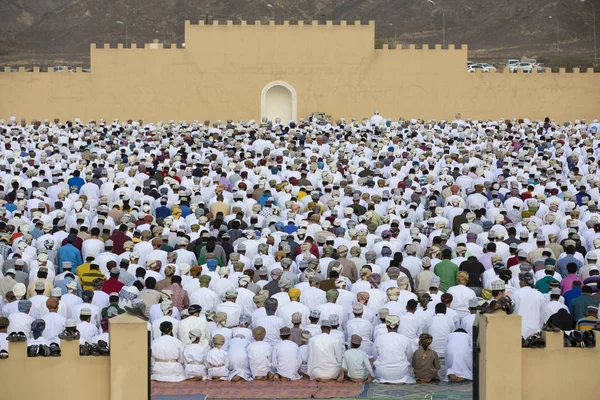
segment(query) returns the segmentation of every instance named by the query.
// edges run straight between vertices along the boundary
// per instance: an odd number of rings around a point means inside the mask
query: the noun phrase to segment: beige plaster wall
[[[62,353],[61,357],[41,357],[29,358],[26,354],[27,342],[9,343],[9,359],[0,360],[0,375],[1,379],[0,398],[5,399],[33,399],[56,400],[84,399],[89,400],[108,400],[110,387],[109,372],[109,357],[79,357],[79,341],[63,342],[61,346]]]
[[[481,315],[479,320],[480,328],[479,340],[481,351],[479,355],[480,365],[479,382],[480,388],[479,392],[481,400],[547,400],[562,399],[595,400],[599,398],[598,392],[593,383],[597,381],[598,363],[600,356],[600,344],[594,348],[565,348],[563,342],[563,333],[543,332],[546,342],[546,347],[541,349],[521,348],[521,317],[517,314],[507,315],[501,311],[496,313]]]
[[[110,319],[110,338],[111,356],[79,356],[79,341],[61,341],[61,357],[42,357],[28,358],[26,354],[27,342],[9,343],[9,358],[0,361],[0,399],[47,400],[148,400],[148,368],[147,323],[130,315],[125,314]]]
[[[565,348],[563,342],[563,333],[554,333],[546,332],[546,349],[523,349],[522,364],[523,378],[522,399],[532,400],[553,399],[597,400],[600,396],[600,392],[594,383],[598,381],[598,360],[600,360],[600,343],[594,348]]]
[[[374,107],[389,117],[451,118],[457,111],[475,118],[524,117],[539,119],[549,115],[558,120],[596,117],[600,103],[600,75],[589,72],[531,74],[483,73],[466,73],[467,47],[451,48],[417,49],[412,45],[406,49],[374,49],[374,24],[327,23],[266,25],[248,23],[216,25],[192,24],[185,22],[186,48],[166,48],[157,43],[129,48],[91,45],[91,73],[0,72],[0,117],[55,118],[130,118],[156,121],[175,119],[257,119],[261,117],[261,91],[271,81],[286,81],[297,92],[297,115],[302,118],[315,111],[324,111],[334,118],[370,116]]]

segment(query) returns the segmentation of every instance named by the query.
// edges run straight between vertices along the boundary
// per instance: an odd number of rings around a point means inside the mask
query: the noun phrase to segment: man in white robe
[[[516,290],[513,296],[515,306],[515,310],[522,318],[522,337],[526,338],[535,333],[540,332],[543,326],[543,317],[542,313],[545,302],[544,294],[532,288],[534,281],[532,272],[521,272],[519,275],[519,281],[520,289]]]
[[[372,323],[363,317],[365,306],[359,302],[354,302],[352,306],[352,310],[354,318],[348,320],[346,324],[346,336],[348,339],[347,346],[351,348],[350,338],[354,335],[357,335],[361,337],[361,342],[359,349],[365,352],[370,357],[372,357],[373,349],[373,331],[374,329]]]
[[[172,333],[174,337],[179,337],[179,321],[173,317],[173,304],[171,300],[163,300],[160,304],[161,311],[165,314],[161,317],[153,320],[152,325],[152,335],[153,339],[159,339],[162,335],[160,330],[160,326],[163,322],[167,321],[171,322],[173,326]]]
[[[469,299],[469,310],[470,314],[464,317],[461,321],[461,329],[465,330],[472,338],[473,327],[475,319],[477,316],[477,312],[478,302],[477,298]]]
[[[250,276],[246,275],[241,275],[238,279],[238,285],[236,303],[242,307],[242,315],[250,316],[257,308],[253,300],[255,293],[248,289],[248,285],[251,280]]]
[[[444,303],[440,303],[435,306],[435,311],[436,313],[426,326],[426,330],[433,338],[431,346],[432,349],[437,352],[439,357],[445,357],[446,337],[456,329],[454,323],[446,314],[446,307]]]
[[[416,383],[413,373],[411,363],[413,353],[412,346],[409,339],[397,332],[400,320],[397,316],[388,316],[385,321],[388,332],[381,334],[375,339],[374,348],[374,357],[376,360],[373,365],[375,368],[375,376],[376,382],[383,383]]]
[[[291,334],[291,330],[288,326],[281,328],[280,333],[281,341],[273,346],[271,360],[274,373],[274,381],[287,381],[300,379],[299,370],[302,363],[302,359],[299,352],[299,348],[297,344],[290,340]]]
[[[225,294],[226,302],[217,305],[215,312],[223,312],[227,314],[227,320],[225,324],[225,327],[229,328],[237,326],[239,323],[240,316],[242,315],[242,306],[236,303],[238,292],[234,289],[228,289]]]
[[[309,321],[310,309],[305,305],[299,302],[301,296],[301,292],[298,288],[293,288],[289,290],[288,295],[290,299],[289,303],[281,307],[279,307],[276,314],[282,318],[287,327],[292,328],[293,326],[292,319],[292,315],[297,312],[301,313],[302,317],[301,327],[308,325]]]
[[[473,380],[473,371],[472,364],[473,360],[472,349],[472,339],[469,334],[460,329],[447,336],[446,348],[445,353],[446,373],[445,382],[451,380],[455,382],[460,382],[464,380]]]
[[[329,334],[331,330],[331,323],[327,320],[321,320],[321,329],[322,333],[310,338],[308,344],[308,350],[309,352],[307,373],[312,380],[323,381],[329,381],[338,378],[341,366],[341,362],[342,358],[341,349],[337,340]]]
[[[273,345],[280,341],[279,333],[281,328],[285,326],[283,319],[274,315],[277,308],[277,300],[270,298],[265,300],[264,307],[267,315],[253,319],[252,326],[255,327],[263,327],[266,331],[266,336],[264,340],[268,344]]]
[[[554,288],[550,290],[549,297],[550,301],[546,303],[543,307],[542,316],[542,321],[545,325],[549,318],[561,309],[565,309],[568,313],[569,311],[568,307],[564,304],[560,302],[561,292],[560,288]]]
[[[42,334],[45,338],[51,342],[58,342],[58,335],[64,331],[66,324],[66,318],[58,313],[59,304],[59,300],[54,297],[50,297],[46,302],[46,306],[50,312],[45,313],[41,318],[45,321],[45,328]]]
[[[161,324],[160,329],[162,336],[152,342],[151,348],[152,350],[152,356],[151,379],[164,382],[180,382],[186,379],[183,365],[184,359],[183,354],[184,346],[180,340],[172,336],[172,332],[173,326],[171,322],[166,321]]]
[[[183,355],[185,370],[185,374],[186,378],[196,380],[203,380],[207,378],[207,370],[205,363],[206,355],[209,349],[206,345],[200,343],[202,332],[196,329],[194,329],[189,332],[189,336],[192,343],[186,346],[183,351]]]
[[[252,334],[254,341],[248,345],[247,349],[250,368],[252,376],[255,380],[270,380],[273,375],[271,371],[272,364],[271,360],[272,354],[272,346],[263,339],[265,339],[266,331],[264,327],[259,326],[253,329]]]
[[[179,323],[179,328],[178,337],[184,346],[191,343],[189,336],[189,332],[194,329],[199,329],[202,333],[202,337],[200,342],[208,346],[210,342],[211,334],[210,326],[204,317],[200,317],[201,307],[194,304],[188,308],[188,312],[190,315]]]
[[[199,283],[200,287],[193,290],[189,296],[190,304],[199,305],[205,312],[210,311],[215,311],[217,306],[222,302],[217,293],[210,289],[209,286],[211,282],[211,275],[201,275],[199,279]]]
[[[460,319],[470,314],[468,307],[470,298],[476,298],[476,294],[473,290],[466,286],[469,278],[468,273],[464,271],[459,271],[457,277],[458,285],[453,286],[449,288],[447,292],[453,296],[453,299],[450,307],[457,312]]]
[[[251,339],[242,337],[242,335],[235,335],[229,342],[228,354],[230,365],[230,371],[229,378],[233,383],[241,380],[249,381],[247,380],[252,380],[252,374],[250,368],[247,349]]]

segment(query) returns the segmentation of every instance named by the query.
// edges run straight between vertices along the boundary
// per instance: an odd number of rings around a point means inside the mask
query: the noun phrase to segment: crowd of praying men
[[[303,379],[395,383],[472,380],[472,327],[482,303],[509,296],[522,320],[523,339],[539,333],[545,325],[568,332],[597,329],[600,240],[600,174],[598,170],[600,131],[599,122],[508,119],[473,120],[457,114],[453,120],[388,119],[376,112],[369,118],[331,121],[318,119],[242,121],[122,121],[0,120],[0,360],[9,357],[10,342],[27,341],[29,356],[59,355],[61,340],[79,340],[83,354],[108,354],[110,342],[110,319],[127,312],[147,321],[152,340],[151,378],[158,381],[209,380],[290,380]]]

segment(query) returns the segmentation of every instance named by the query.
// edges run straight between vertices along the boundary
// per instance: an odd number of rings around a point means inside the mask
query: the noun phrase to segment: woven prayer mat
[[[305,379],[288,382],[254,381],[244,382],[212,381],[187,381],[176,383],[152,382],[152,399],[157,400],[193,400],[214,399],[244,399],[248,398],[257,399],[336,398],[353,398],[363,394],[363,384],[348,382],[341,383],[333,382],[321,383]]]

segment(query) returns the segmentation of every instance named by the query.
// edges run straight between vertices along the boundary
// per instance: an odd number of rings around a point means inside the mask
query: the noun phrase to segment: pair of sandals
[[[7,359],[9,356],[9,354],[7,350],[0,350],[0,359]]]
[[[24,332],[11,332],[7,337],[7,341],[10,342],[23,342],[27,341],[27,338]]]
[[[66,330],[64,331],[58,335],[59,339],[69,341],[74,340],[78,340],[80,339],[80,335],[79,331],[77,331],[73,332],[69,330]]]
[[[540,333],[535,333],[526,338],[522,338],[522,347],[525,348],[545,348],[546,344],[545,340]]]
[[[88,343],[80,344],[80,356],[98,356],[109,355],[110,353],[108,345],[105,341],[101,340],[96,344]]]
[[[60,346],[56,343],[52,343],[49,345],[44,345],[44,344],[28,346],[27,351],[27,357],[59,357],[61,354]]]

